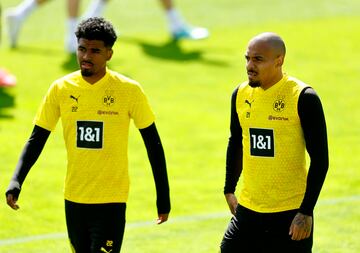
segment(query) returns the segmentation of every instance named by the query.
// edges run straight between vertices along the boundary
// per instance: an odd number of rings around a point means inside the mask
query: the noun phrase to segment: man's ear
[[[282,66],[284,62],[284,55],[279,55],[276,59],[276,67],[282,67]]]
[[[108,48],[107,55],[108,53],[107,57],[107,61],[108,61],[112,58],[113,52],[112,48],[110,48],[109,50]]]

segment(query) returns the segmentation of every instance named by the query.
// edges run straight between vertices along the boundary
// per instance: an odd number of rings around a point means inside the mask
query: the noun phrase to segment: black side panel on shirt
[[[304,198],[300,208],[300,212],[311,216],[316,203],[326,176],[329,164],[327,135],[325,117],[320,99],[314,90],[311,87],[304,89],[300,95],[298,103],[298,111],[305,139],[307,151],[310,157],[310,165],[308,173],[306,190]]]
[[[225,181],[224,194],[231,193],[235,193],[236,186],[242,170],[242,159],[243,153],[242,148],[242,130],[236,110],[236,100],[237,96],[238,88],[236,88],[232,95],[231,102],[231,112],[230,131],[230,135],[228,143],[226,159],[226,176]]]
[[[157,199],[157,208],[159,214],[164,214],[169,213],[171,208],[170,201],[169,190],[169,186],[166,167],[166,162],[164,152],[162,145],[155,123],[146,128],[139,130],[142,136],[147,152],[152,169],[156,187]]]

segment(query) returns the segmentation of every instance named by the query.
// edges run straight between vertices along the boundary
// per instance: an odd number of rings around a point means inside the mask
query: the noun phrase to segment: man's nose
[[[246,64],[246,68],[249,69],[253,68],[254,66],[254,62],[250,59],[249,59]]]

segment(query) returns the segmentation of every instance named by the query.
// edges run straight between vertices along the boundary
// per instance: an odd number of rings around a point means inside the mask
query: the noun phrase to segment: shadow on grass
[[[162,59],[170,61],[194,61],[202,63],[211,65],[215,65],[225,67],[229,65],[228,63],[223,61],[205,58],[203,50],[194,50],[190,51],[188,50],[184,50],[181,46],[181,42],[176,40],[170,40],[162,44],[154,43],[147,42],[143,40],[131,37],[122,36],[121,41],[125,43],[129,43],[138,44],[142,49],[145,54],[151,57]]]
[[[58,56],[63,53],[62,52],[62,51],[57,49],[51,48],[47,48],[39,46],[34,46],[22,45],[15,48],[8,49],[11,51],[22,55],[36,55],[49,56],[53,57]]]
[[[4,109],[11,108],[15,106],[15,99],[13,95],[8,92],[8,89],[10,88],[1,88],[0,86],[0,120],[3,118],[13,118],[13,116],[4,112]]]
[[[199,50],[193,50],[191,51],[185,50],[180,46],[180,42],[175,40],[170,40],[162,44],[154,44],[135,38],[122,36],[120,42],[136,44],[140,46],[145,54],[152,57],[169,61],[177,61],[182,62],[187,61],[192,61],[201,62],[205,64],[213,65],[221,67],[227,67],[230,65],[228,63],[220,60],[208,59],[205,57],[203,51]],[[62,69],[69,71],[75,71],[79,69],[76,54],[69,54],[65,60],[62,64]]]
[[[79,68],[77,61],[77,58],[76,53],[71,53],[73,54],[68,54],[67,58],[65,60],[62,64],[62,68],[65,70],[73,72],[74,71],[78,70]]]

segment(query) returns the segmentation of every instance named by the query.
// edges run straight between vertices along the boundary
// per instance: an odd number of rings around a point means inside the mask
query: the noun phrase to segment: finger
[[[163,217],[159,216],[161,217],[158,217],[157,222],[157,224],[160,224],[166,221]]]
[[[289,235],[291,235],[291,239],[294,240],[298,240],[299,236],[299,230],[298,226],[297,226],[294,224],[293,223],[290,227]]]
[[[159,214],[158,218],[156,222],[158,225],[163,223],[167,221],[168,219],[168,214]]]
[[[236,207],[238,206],[234,206],[232,212],[233,215],[237,214],[236,213]]]
[[[298,240],[296,241],[302,240],[306,238],[307,238],[307,230],[306,232],[303,228],[299,228],[298,226],[296,236],[295,235],[294,240]]]
[[[236,211],[236,207],[238,206],[231,203],[228,203],[229,208],[232,214],[235,215]]]
[[[295,230],[294,225],[293,223],[292,223],[289,229],[289,235],[293,235],[294,233],[294,228]]]
[[[298,241],[299,239],[300,241],[300,236],[298,232],[294,232],[292,236],[292,240]]]
[[[311,235],[311,228],[307,231],[306,236],[305,238],[309,238]]]
[[[302,240],[304,236],[303,230],[301,229],[299,229],[299,230],[296,237],[295,238],[296,241]]]
[[[229,208],[232,214],[234,215],[234,207],[231,205],[229,205]]]
[[[293,240],[302,240],[310,237],[311,233],[311,226],[310,228],[304,227],[300,227],[296,226],[297,228],[296,227],[297,232],[297,236],[293,237],[296,238]]]
[[[310,231],[306,230],[307,229],[302,229],[299,237],[299,240],[302,240],[307,238],[310,237]]]
[[[166,222],[166,220],[161,218],[158,218],[156,223],[159,225],[165,222]]]
[[[297,231],[293,228],[291,232],[291,238],[292,240],[296,240],[297,236]]]
[[[311,220],[308,225],[307,230],[306,228],[306,233],[305,238],[309,238],[311,236],[312,228],[312,220]]]
[[[9,203],[8,203],[11,208],[15,210],[18,210],[19,208],[19,206],[15,203],[17,202],[11,202]]]
[[[12,194],[8,194],[7,197],[7,203],[11,208],[15,210],[19,209],[19,206],[17,204],[17,200]]]

